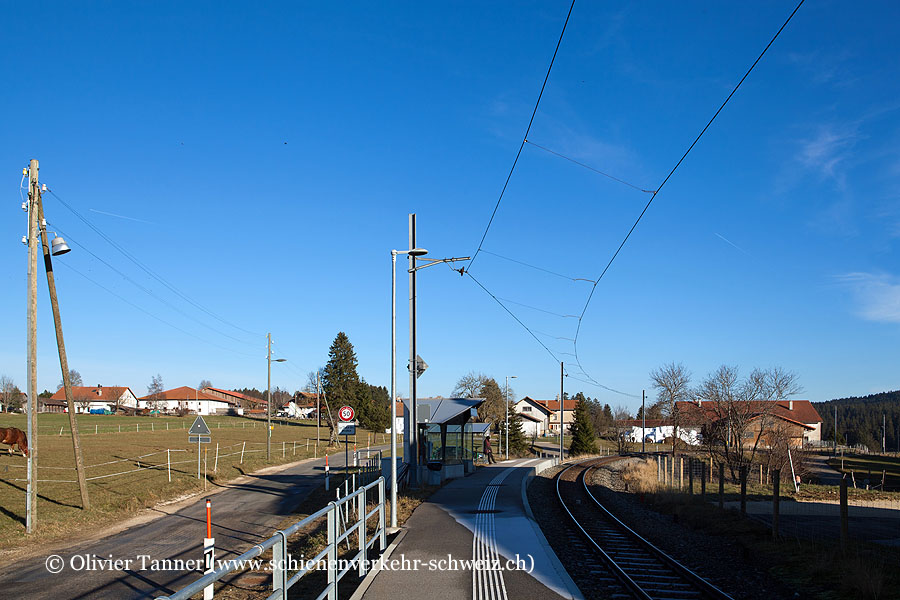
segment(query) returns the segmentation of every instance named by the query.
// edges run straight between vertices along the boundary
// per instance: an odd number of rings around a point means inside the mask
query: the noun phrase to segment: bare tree
[[[480,397],[485,384],[493,379],[482,373],[477,373],[471,371],[459,379],[451,393],[451,397],[472,398]]]
[[[0,399],[2,399],[3,409],[10,412],[10,406],[13,402],[14,398],[20,393],[12,378],[2,374],[0,377]]]
[[[82,377],[78,371],[73,369],[69,369],[69,375],[70,385],[74,387],[83,385]],[[64,383],[61,379],[57,386],[57,390],[64,388]]]
[[[163,382],[161,375],[152,376],[151,383],[147,388],[148,392],[148,406],[152,409],[158,409],[164,389]]]
[[[205,388],[211,388],[213,385],[211,381],[207,379],[202,379],[198,385],[198,389],[201,390]]]
[[[727,464],[733,478],[740,466],[748,466],[753,463],[761,446],[776,445],[778,439],[786,436],[778,434],[779,429],[773,415],[777,401],[800,391],[796,375],[779,368],[765,370],[755,369],[742,381],[736,367],[723,365],[706,377],[695,392],[697,398],[701,403],[702,410],[698,411],[702,420],[704,444],[710,455]],[[759,427],[752,426],[755,421]]]
[[[680,421],[676,407],[678,402],[689,400],[691,396],[690,382],[691,374],[681,363],[677,364],[673,362],[665,365],[651,372],[650,376],[657,393],[658,401],[655,406],[659,409],[663,417],[671,420],[673,424],[673,435],[672,442],[673,456],[676,450]]]
[[[121,398],[124,393],[125,389],[124,387],[116,386],[111,387],[107,388],[108,392],[110,398],[114,404],[113,414],[117,414],[120,406]]]
[[[319,367],[318,369],[307,372],[307,380],[305,385],[303,391],[310,393],[317,393],[317,384],[320,388],[323,375],[323,367]]]
[[[621,453],[628,451],[630,428],[625,422],[631,418],[629,410],[623,405],[618,405],[613,410],[613,421],[615,429],[618,451]]]
[[[74,402],[80,409],[81,413],[88,413],[89,411],[90,403],[95,400],[100,398],[95,396],[89,391],[82,387],[77,390],[73,390],[73,398]]]

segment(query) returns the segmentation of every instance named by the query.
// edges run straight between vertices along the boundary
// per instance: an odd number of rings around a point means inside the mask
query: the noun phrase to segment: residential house
[[[821,440],[822,419],[809,400],[783,400],[781,401],[760,401],[734,402],[733,410],[742,424],[738,427],[742,445],[752,446],[758,442],[762,448],[773,446],[778,437],[786,437],[791,447],[801,447],[807,443]],[[730,443],[735,443],[728,422],[729,416],[725,406],[713,401],[694,401],[676,402],[676,409],[679,421],[686,427],[702,431],[717,427],[724,431]]]
[[[222,414],[242,414],[240,405],[232,400],[212,395],[187,386],[164,391],[156,398],[149,396],[138,398],[138,407],[144,409],[159,410],[165,412],[173,412],[179,409],[203,415]]]
[[[560,404],[558,399],[550,400],[536,400],[526,396],[514,404],[514,409],[523,416],[527,415],[538,419],[540,425],[536,425],[543,433],[559,434],[559,418]],[[573,399],[565,399],[563,406],[563,424],[567,429],[574,420],[574,412],[577,401]]]
[[[118,407],[137,407],[137,399],[128,386],[103,386],[99,384],[95,386],[72,386],[72,394],[76,409],[76,413],[87,413],[93,410],[108,410],[114,413]],[[49,398],[52,403],[45,403],[48,412],[67,412],[67,407],[64,387],[60,389]],[[63,409],[59,410],[56,402],[61,402]]]

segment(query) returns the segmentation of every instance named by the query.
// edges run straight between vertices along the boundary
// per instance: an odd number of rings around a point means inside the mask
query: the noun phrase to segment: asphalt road
[[[74,545],[57,554],[63,558],[64,569],[56,574],[49,573],[46,564],[49,553],[15,561],[0,567],[0,587],[7,598],[52,599],[114,598],[118,599],[149,598],[170,594],[199,577],[200,571],[153,570],[153,562],[168,559],[202,559],[202,545],[205,534],[205,504],[203,495],[196,502],[170,515],[160,511],[161,517],[99,540]],[[225,490],[213,495],[213,536],[216,541],[216,560],[232,558],[242,553],[254,544],[271,536],[284,517],[292,512],[315,487],[323,483],[324,459],[301,463],[279,472],[255,476],[243,483],[225,486]],[[95,569],[82,568],[86,557],[132,561],[126,565],[94,565]],[[345,463],[342,451],[329,456],[329,464],[335,468]]]

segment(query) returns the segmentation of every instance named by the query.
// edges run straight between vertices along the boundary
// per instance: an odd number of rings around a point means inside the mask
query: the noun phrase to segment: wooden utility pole
[[[38,406],[37,397],[36,340],[37,268],[37,237],[38,221],[37,200],[39,192],[38,173],[39,165],[37,160],[33,159],[29,163],[28,230],[28,263],[27,267],[28,277],[26,310],[27,316],[27,371],[28,375],[27,388],[27,434],[29,450],[27,464],[26,517],[26,533],[33,533],[36,527],[37,473],[37,458],[38,454],[37,433],[37,414]]]
[[[38,189],[37,203],[40,228],[41,242],[53,316],[64,388],[68,411],[77,476],[81,497],[83,509],[90,510],[90,504],[86,481],[75,407],[70,379],[70,375],[65,348],[59,308],[51,259],[51,249],[48,241],[41,196]]]

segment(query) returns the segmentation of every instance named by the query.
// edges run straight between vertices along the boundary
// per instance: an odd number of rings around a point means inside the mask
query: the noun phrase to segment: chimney
[[[789,400],[789,407],[788,407],[790,411],[793,411],[793,399]]]
[[[701,407],[702,405],[702,400],[703,399],[699,398],[697,400],[698,407]]]

